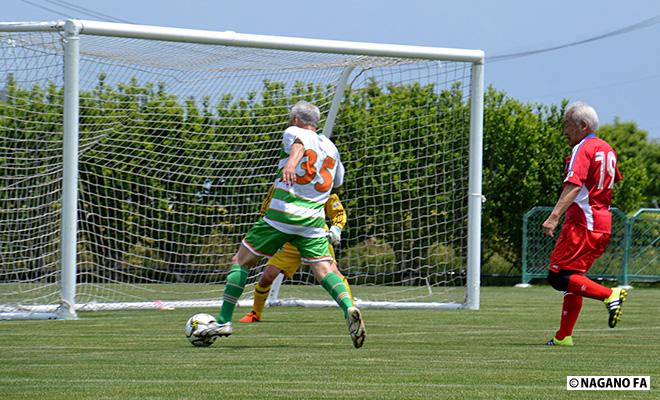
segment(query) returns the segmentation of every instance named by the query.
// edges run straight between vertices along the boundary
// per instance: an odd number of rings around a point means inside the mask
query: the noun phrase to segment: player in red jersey
[[[609,144],[596,136],[595,132],[598,126],[598,117],[596,111],[586,103],[577,102],[568,106],[564,115],[564,133],[573,149],[566,161],[566,166],[563,190],[551,214],[543,224],[544,235],[552,237],[561,217],[565,212],[565,219],[555,247],[550,257],[548,280],[555,290],[564,291],[564,296],[560,326],[554,337],[547,342],[548,345],[573,346],[572,333],[583,304],[583,296],[604,301],[609,312],[608,325],[613,329],[621,318],[621,306],[627,295],[626,290],[618,288],[611,289],[594,282],[585,275],[595,260],[602,255],[610,241],[611,227],[611,215],[609,210],[612,197],[612,187],[622,178],[617,166],[617,155]]]

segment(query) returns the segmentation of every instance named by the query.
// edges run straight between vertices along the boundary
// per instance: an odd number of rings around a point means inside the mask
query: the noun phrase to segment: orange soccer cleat
[[[238,321],[242,323],[247,323],[260,322],[260,318],[257,315],[255,311],[251,311]]]

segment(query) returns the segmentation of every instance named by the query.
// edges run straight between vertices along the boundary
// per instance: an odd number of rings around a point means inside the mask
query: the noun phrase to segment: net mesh
[[[22,35],[3,34],[0,43],[0,68],[2,72],[0,90],[0,283],[0,304],[56,304],[58,300],[60,204],[62,171],[62,131],[61,92],[57,89],[63,83],[62,54],[59,36],[38,34]]]
[[[352,68],[332,134],[348,174],[339,195],[348,213],[348,222],[336,251],[338,264],[359,299],[381,301],[464,301],[465,292],[470,64],[464,63],[243,48],[223,46],[81,36],[80,73],[79,211],[77,301],[84,309],[98,303],[182,301],[199,302],[219,300],[230,261],[242,237],[259,217],[260,204],[274,179],[283,130],[287,127],[289,107],[299,100],[308,100],[320,107],[323,127],[343,71]],[[0,34],[1,94],[0,108],[1,230],[0,305],[56,304],[58,300],[60,203],[62,170],[63,46],[59,34]],[[330,299],[322,289],[309,287],[315,283],[308,266],[303,266],[279,293],[284,297]],[[251,270],[244,298],[250,298],[264,262]]]

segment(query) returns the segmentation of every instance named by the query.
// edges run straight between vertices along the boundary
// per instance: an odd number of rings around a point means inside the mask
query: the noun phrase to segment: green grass
[[[558,327],[561,294],[545,286],[527,289],[505,288],[482,288],[480,311],[364,310],[368,335],[363,349],[353,349],[338,309],[267,308],[265,322],[249,325],[235,324],[235,334],[208,348],[192,348],[183,335],[183,325],[194,312],[217,312],[209,309],[192,310],[82,313],[78,321],[0,321],[0,399],[322,399],[491,399],[582,399],[657,398],[660,375],[660,289],[633,289],[624,308],[623,320],[617,329],[607,329],[607,315],[603,304],[587,298],[574,337],[576,348],[555,348],[542,345]],[[653,387],[650,392],[566,392],[566,375],[650,375]],[[236,318],[248,310],[240,308]]]

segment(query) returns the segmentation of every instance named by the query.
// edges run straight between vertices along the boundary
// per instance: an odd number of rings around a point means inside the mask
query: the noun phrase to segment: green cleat
[[[546,342],[546,345],[553,346],[574,346],[572,338],[572,336],[566,336],[563,340],[559,340],[554,337]]]
[[[622,305],[626,298],[628,293],[625,289],[617,288],[613,288],[611,296],[604,300],[604,302],[609,312],[608,324],[610,328],[614,328],[621,319],[622,311]]]

